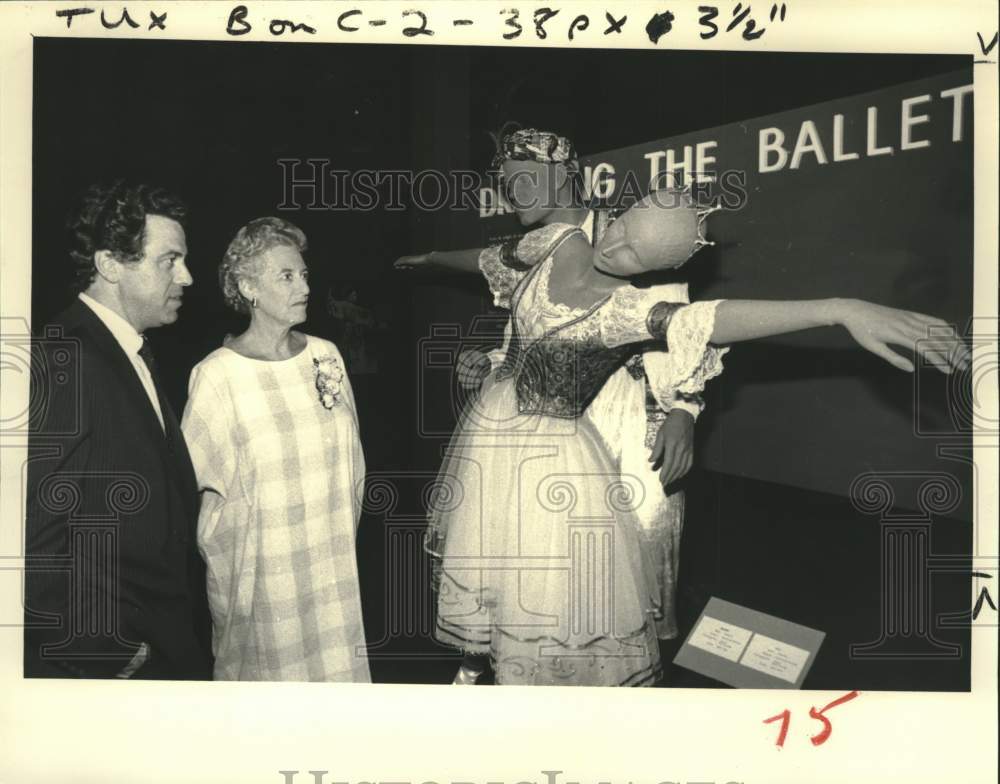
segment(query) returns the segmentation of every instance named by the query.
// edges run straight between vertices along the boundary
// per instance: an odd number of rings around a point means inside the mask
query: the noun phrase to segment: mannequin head
[[[578,170],[576,155],[571,142],[566,138],[553,133],[528,128],[509,132],[500,139],[492,169],[502,173],[505,196],[515,211],[521,224],[527,226],[554,220],[557,210],[574,206],[575,200],[575,189]]]
[[[682,266],[698,249],[707,244],[702,232],[704,218],[715,209],[700,209],[687,190],[670,189],[654,191],[630,208],[611,224],[594,249],[594,265],[599,270],[613,275],[625,277],[652,271],[672,269]]]

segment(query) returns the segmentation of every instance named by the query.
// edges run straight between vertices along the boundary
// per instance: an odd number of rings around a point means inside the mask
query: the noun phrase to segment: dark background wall
[[[193,283],[177,323],[153,335],[171,397],[180,411],[190,368],[242,322],[222,308],[214,271],[234,231],[253,217],[277,213],[301,226],[309,237],[313,295],[305,330],[336,339],[338,327],[324,311],[327,289],[355,287],[361,302],[383,314],[388,328],[374,343],[380,372],[352,378],[358,397],[366,452],[373,481],[396,485],[399,498],[391,509],[374,507],[363,523],[360,551],[369,637],[382,641],[372,663],[377,680],[444,681],[450,666],[427,637],[424,566],[387,564],[394,524],[419,528],[421,475],[433,476],[458,397],[451,380],[428,379],[420,359],[429,339],[454,344],[439,328],[469,330],[475,317],[490,314],[489,299],[481,282],[434,276],[413,277],[391,272],[391,261],[404,252],[462,246],[473,240],[466,217],[456,212],[277,210],[284,194],[279,158],[326,158],[342,169],[483,169],[493,152],[489,133],[508,120],[560,130],[574,138],[582,153],[610,150],[866,92],[968,66],[967,59],[951,57],[647,52],[190,43],[36,39],[35,47],[34,164],[33,203],[32,318],[35,329],[68,300],[64,220],[81,189],[91,182],[119,176],[161,183],[184,195],[193,210],[188,232]],[[967,647],[957,658],[897,664],[852,659],[848,645],[879,637],[881,583],[877,519],[860,514],[843,498],[781,486],[782,476],[751,480],[700,469],[688,478],[690,505],[682,559],[682,635],[711,594],[828,631],[828,637],[807,686],[819,688],[967,688]],[[933,526],[935,550],[962,555],[970,552],[969,524],[944,519]],[[946,576],[935,581],[934,611],[961,611],[969,596],[968,579]],[[726,372],[727,391],[753,380],[754,366],[735,361]],[[681,670],[670,673],[672,685],[711,685]],[[420,605],[403,624],[396,596]],[[400,558],[413,560],[414,537],[410,536]],[[967,632],[940,632],[960,645]],[[711,407],[698,431],[710,431]],[[439,435],[420,435],[429,422]]]

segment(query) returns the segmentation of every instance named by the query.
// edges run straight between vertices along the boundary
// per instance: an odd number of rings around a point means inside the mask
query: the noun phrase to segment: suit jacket
[[[133,678],[211,679],[210,624],[206,597],[204,564],[197,551],[195,532],[199,502],[194,471],[175,416],[164,396],[160,400],[166,435],[132,364],[113,335],[91,309],[78,300],[46,327],[46,335],[33,340],[31,416],[26,506],[25,677],[113,677],[138,665]]]

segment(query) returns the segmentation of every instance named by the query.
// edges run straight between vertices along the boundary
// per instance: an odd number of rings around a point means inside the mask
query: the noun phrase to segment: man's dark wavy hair
[[[188,210],[181,200],[163,188],[142,184],[131,184],[120,180],[113,183],[92,185],[86,190],[79,207],[69,218],[70,250],[74,275],[74,293],[85,291],[93,281],[97,273],[94,256],[98,250],[108,250],[122,262],[136,262],[141,260],[145,237],[145,220],[147,215],[158,215],[183,223]]]

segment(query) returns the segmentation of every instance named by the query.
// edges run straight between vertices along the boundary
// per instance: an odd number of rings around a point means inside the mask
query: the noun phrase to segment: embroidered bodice
[[[512,337],[510,349],[495,373],[496,380],[514,377],[520,411],[569,418],[581,416],[611,374],[639,350],[649,347],[669,348],[668,352],[657,352],[676,367],[671,368],[670,381],[678,391],[698,392],[707,379],[721,372],[721,351],[706,346],[714,324],[715,302],[690,305],[661,301],[656,288],[642,289],[627,284],[588,308],[574,308],[551,300],[548,287],[555,251],[578,229],[564,224],[553,224],[527,234],[517,246],[515,254],[499,246],[483,251],[479,264],[489,283],[497,304],[512,309]]]

